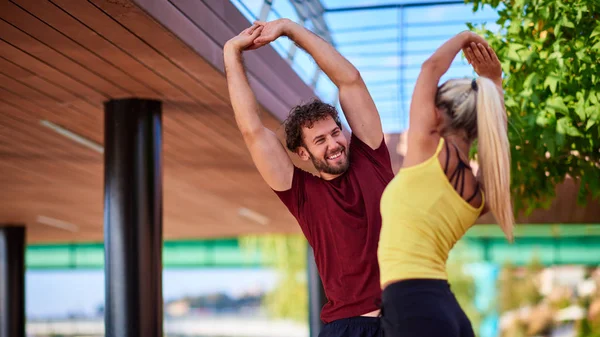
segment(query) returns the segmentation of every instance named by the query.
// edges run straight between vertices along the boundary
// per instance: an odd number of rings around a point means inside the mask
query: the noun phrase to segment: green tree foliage
[[[592,296],[587,298],[583,298],[580,304],[585,308],[586,308],[587,314],[581,321],[577,322],[577,337],[600,337],[600,313],[596,310],[592,309],[593,307],[597,307],[598,303],[600,303],[600,291],[597,290]]]
[[[273,235],[250,236],[239,239],[240,245],[252,252],[259,251],[265,261],[265,267],[271,268],[277,272],[278,279],[274,290],[267,294],[263,303],[270,315],[275,318],[290,319],[304,323],[308,321],[307,247],[307,243],[304,237],[300,235]]]
[[[583,205],[589,196],[600,197],[600,0],[465,0],[473,4],[474,12],[488,6],[498,10],[500,30],[494,33],[487,29],[485,25],[469,27],[486,37],[502,62],[504,74],[505,101],[509,118],[509,135],[512,147],[513,182],[512,187],[517,209],[529,212],[540,207],[548,208],[555,194],[555,185],[563,181],[567,174],[581,181],[578,200]]]
[[[539,291],[537,281],[540,273],[544,267],[536,256],[523,270],[520,270],[509,262],[504,265],[501,271],[498,281],[498,296],[499,312],[502,313],[520,308],[526,306],[534,306],[538,304],[542,301],[543,297]]]
[[[522,337],[536,335],[548,335],[544,332],[552,328],[552,309],[543,306],[543,297],[539,290],[538,278],[543,268],[543,266],[538,258],[534,258],[525,268],[518,268],[509,262],[505,263],[501,271],[498,281],[498,308],[501,315],[510,311],[516,311],[527,306],[533,310],[528,319],[524,320],[516,319],[502,333],[501,337]]]

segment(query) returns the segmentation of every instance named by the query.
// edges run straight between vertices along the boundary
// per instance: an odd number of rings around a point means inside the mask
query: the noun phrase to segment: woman
[[[452,337],[474,336],[471,324],[451,292],[448,284],[445,264],[450,250],[485,210],[489,209],[494,215],[508,239],[512,241],[512,231],[514,220],[509,190],[510,178],[510,164],[506,114],[504,108],[501,84],[501,67],[496,55],[482,38],[472,32],[463,32],[443,44],[423,65],[415,87],[411,103],[407,153],[400,171],[385,190],[381,200],[382,224],[378,253],[383,293],[382,306],[382,323],[386,337]],[[480,77],[476,79],[452,79],[438,87],[439,80],[462,49]],[[478,146],[479,174],[475,177],[469,165],[468,152],[476,138]]]

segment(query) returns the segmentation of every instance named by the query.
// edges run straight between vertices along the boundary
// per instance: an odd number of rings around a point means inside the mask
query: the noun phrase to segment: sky
[[[403,14],[397,9],[355,12],[340,14],[327,13],[325,18],[333,36],[336,48],[358,68],[366,82],[380,112],[385,132],[400,132],[406,128],[408,120],[407,113],[410,96],[421,63],[429,56],[447,39],[466,28],[465,22],[477,19],[492,22],[498,14],[490,10],[473,14],[470,7],[465,5],[453,5],[415,8],[406,9]],[[26,307],[28,318],[64,315],[70,312],[91,313],[104,301],[104,276],[102,270],[83,271],[28,271],[26,277]],[[238,292],[255,288],[269,289],[275,284],[276,275],[269,270],[251,269],[232,270],[224,269],[204,270],[165,270],[163,278],[165,301],[188,294],[199,294],[215,292],[224,292],[234,295]],[[317,68],[311,57],[302,51],[298,51],[293,67],[305,82],[310,83]],[[260,12],[263,0],[231,0],[250,21]],[[276,0],[269,20],[277,19],[278,15],[295,20],[299,20],[289,0]],[[317,83],[317,92],[323,100],[336,103],[336,87],[322,74]],[[323,0],[324,5],[330,8],[342,6],[398,3],[407,1],[389,0],[366,1],[354,0]],[[455,77],[473,76],[473,71],[458,55],[455,63],[442,81],[450,76]],[[292,42],[286,39],[280,39],[273,45],[280,54],[285,55]],[[403,48],[399,48],[397,27],[400,20],[406,24]],[[361,31],[361,27],[383,26],[384,29]],[[372,41],[368,44],[356,44],[356,41]],[[382,40],[373,44],[372,40]],[[382,54],[376,57],[373,53]]]

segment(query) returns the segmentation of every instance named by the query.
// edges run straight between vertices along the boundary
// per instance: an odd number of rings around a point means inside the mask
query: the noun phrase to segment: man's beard
[[[316,169],[320,172],[333,175],[338,175],[346,172],[349,166],[349,157],[345,147],[341,147],[342,155],[346,156],[345,160],[342,164],[338,166],[330,165],[326,159],[327,155],[322,159],[317,159],[309,150],[310,157]],[[335,150],[329,152],[331,153],[338,152],[339,148]]]

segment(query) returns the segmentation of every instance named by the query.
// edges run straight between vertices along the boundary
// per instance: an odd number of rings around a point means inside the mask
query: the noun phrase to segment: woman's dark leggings
[[[475,337],[470,321],[458,303],[446,280],[422,279],[405,280],[390,284],[384,290],[382,296],[382,314],[381,322],[385,337]]]

